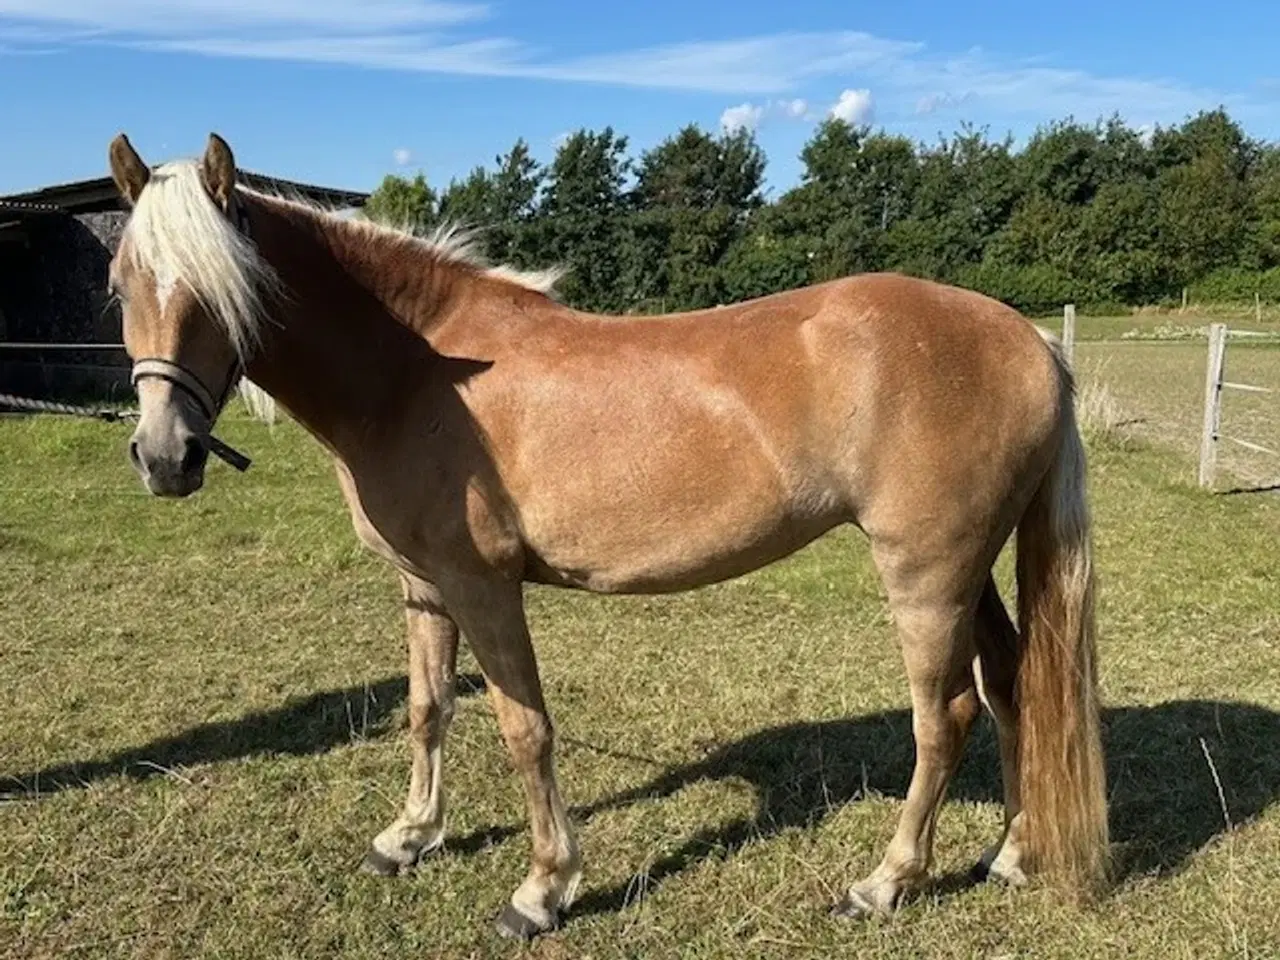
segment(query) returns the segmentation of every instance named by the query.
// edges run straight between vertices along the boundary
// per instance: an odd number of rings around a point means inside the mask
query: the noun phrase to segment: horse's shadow
[[[1280,713],[1255,705],[1213,701],[1177,701],[1149,707],[1124,707],[1107,710],[1104,720],[1111,828],[1118,878],[1177,872],[1195,853],[1229,828],[1251,821],[1280,798]],[[846,802],[873,793],[903,799],[913,763],[910,712],[899,710],[828,722],[795,724],[765,729],[711,749],[705,759],[667,771],[642,786],[601,799],[576,811],[581,816],[671,794],[699,781],[737,779],[752,785],[757,801],[755,815],[701,830],[644,872],[613,888],[594,891],[579,901],[574,912],[592,913],[622,909],[641,883],[648,889],[700,860],[731,854],[746,843],[790,828],[816,825]],[[997,752],[991,724],[985,721],[976,731],[949,789],[949,799],[1001,803]],[[944,877],[934,887],[945,892],[967,884],[967,877]]]
[[[1212,701],[1176,701],[1155,706],[1113,708],[1104,717],[1112,832],[1121,877],[1179,871],[1193,854],[1229,829],[1256,818],[1280,797],[1280,713],[1252,704]],[[730,855],[749,841],[821,822],[842,804],[872,792],[901,799],[914,762],[909,712],[899,709],[838,721],[793,724],[760,730],[738,740],[708,747],[704,759],[669,769],[644,784],[575,808],[575,819],[675,793],[697,782],[736,779],[749,783],[757,796],[755,815],[699,830],[659,862],[648,865],[644,877],[590,893],[574,909],[579,914],[623,908],[640,880],[648,888],[706,858]],[[139,780],[164,775],[168,768],[262,754],[303,755],[319,753],[367,735],[384,735],[395,711],[407,694],[403,677],[316,695],[231,721],[209,724],[97,761],[69,764],[17,775],[0,774],[0,800],[32,799],[121,774]],[[999,803],[998,758],[989,722],[977,730],[948,793],[952,799]],[[519,832],[509,824],[448,841],[452,849],[471,852]],[[458,693],[468,695],[484,687],[479,676],[460,676]],[[564,737],[567,749],[610,750]],[[957,878],[945,878],[943,889],[962,884]]]
[[[166,775],[172,768],[263,755],[314,755],[362,739],[384,735],[398,706],[407,699],[407,679],[402,676],[291,700],[276,709],[250,713],[234,719],[199,725],[176,735],[131,748],[101,760],[68,763],[21,774],[0,773],[0,801],[32,799],[87,785],[117,775],[140,781]],[[473,674],[458,675],[455,690],[462,697],[485,689],[483,678]]]

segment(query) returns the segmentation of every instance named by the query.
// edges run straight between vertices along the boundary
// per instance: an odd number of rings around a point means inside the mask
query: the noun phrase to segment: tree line
[[[1117,118],[1088,125],[1070,119],[1040,128],[1021,148],[968,126],[930,146],[832,118],[821,124],[803,148],[800,183],[773,199],[765,195],[765,155],[749,132],[713,134],[691,125],[634,158],[626,137],[613,131],[578,131],[562,141],[549,165],[538,164],[522,139],[496,161],[437,191],[422,177],[387,176],[366,205],[367,216],[420,231],[448,222],[476,226],[489,259],[531,269],[560,264],[569,268],[560,293],[574,307],[606,312],[657,312],[713,306],[860,272],[894,270],[975,288],[1030,313],[1054,311],[1067,302],[1110,308],[1175,301],[1187,287],[1208,300],[1280,300],[1280,146],[1250,138],[1225,111],[1215,109],[1170,127],[1141,132]]]

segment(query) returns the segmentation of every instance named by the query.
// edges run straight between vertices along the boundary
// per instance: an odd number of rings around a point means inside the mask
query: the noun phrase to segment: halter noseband
[[[220,413],[241,370],[240,361],[236,361],[230,371],[224,389],[216,399],[196,374],[177,362],[161,358],[144,358],[135,362],[132,369],[131,380],[135,388],[142,379],[152,378],[165,380],[180,388],[194,399],[209,421],[211,426]]]
[[[242,472],[250,466],[250,459],[211,435],[212,427],[227,401],[233,388],[244,373],[243,359],[237,354],[221,391],[216,397],[195,373],[176,361],[164,358],[142,358],[133,363],[130,382],[136,388],[141,380],[151,378],[164,380],[179,388],[194,400],[209,421],[209,433],[206,440],[209,451]],[[247,239],[251,239],[248,213],[234,194],[228,215],[232,218],[238,232]]]

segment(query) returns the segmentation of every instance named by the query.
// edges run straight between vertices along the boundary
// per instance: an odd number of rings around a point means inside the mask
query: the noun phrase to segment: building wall
[[[119,309],[107,303],[107,270],[128,216],[122,212],[80,215],[44,214],[27,217],[25,224],[26,244],[9,243],[0,248],[0,313],[4,318],[4,341],[120,343],[121,325]],[[85,395],[126,396],[130,393],[127,359],[121,351],[0,351],[0,391],[40,397],[59,397]]]

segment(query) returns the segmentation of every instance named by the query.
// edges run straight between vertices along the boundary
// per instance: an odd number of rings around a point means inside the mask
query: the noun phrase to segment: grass
[[[233,415],[223,432],[257,461],[243,477],[216,463],[200,496],[178,504],[146,498],[124,462],[122,430],[94,423],[0,417],[0,663],[6,695],[0,730],[0,957],[770,957],[1154,957],[1277,956],[1280,940],[1280,497],[1206,495],[1189,487],[1195,462],[1125,418],[1155,422],[1176,377],[1196,367],[1190,346],[1124,345],[1081,349],[1125,415],[1091,436],[1111,804],[1120,883],[1092,910],[1063,905],[1048,890],[967,885],[963,872],[999,831],[998,776],[990,723],[981,723],[939,823],[937,882],[890,922],[851,926],[824,915],[842,887],[873,868],[892,830],[912,761],[905,680],[875,576],[858,536],[839,532],[769,570],[707,590],[659,598],[599,598],[531,588],[528,601],[547,691],[560,731],[559,774],[588,858],[582,900],[564,929],[527,947],[498,941],[488,923],[523,875],[529,850],[523,803],[469,659],[446,761],[452,827],[448,849],[409,877],[389,882],[355,872],[368,840],[397,812],[407,780],[402,628],[394,577],[356,545],[324,455],[290,423],[269,429]],[[1280,350],[1263,356],[1274,380]]]

